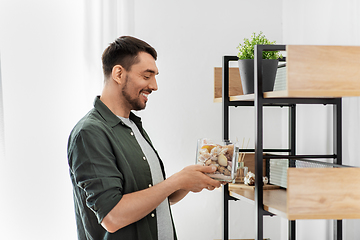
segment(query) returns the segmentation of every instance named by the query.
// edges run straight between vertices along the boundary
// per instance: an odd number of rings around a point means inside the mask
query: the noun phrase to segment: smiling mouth
[[[146,93],[142,92],[141,95],[145,97],[146,100],[148,100],[148,97],[150,93]]]

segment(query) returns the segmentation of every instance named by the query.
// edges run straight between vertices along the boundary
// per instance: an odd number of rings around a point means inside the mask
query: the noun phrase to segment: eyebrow
[[[155,70],[148,69],[144,71],[144,73],[149,72],[149,73],[153,73],[153,74],[157,75],[160,73],[158,72],[153,71]]]

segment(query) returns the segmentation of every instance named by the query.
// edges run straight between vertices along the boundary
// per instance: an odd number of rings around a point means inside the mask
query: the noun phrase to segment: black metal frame
[[[224,56],[222,66],[222,111],[223,141],[229,141],[229,106],[254,106],[256,115],[255,120],[255,149],[241,150],[248,152],[255,152],[255,176],[261,176],[263,171],[263,152],[288,152],[290,155],[281,155],[281,158],[298,159],[327,158],[334,158],[333,164],[342,165],[342,120],[341,109],[342,105],[341,98],[264,98],[262,88],[262,51],[286,51],[286,45],[255,45],[254,66],[254,101],[230,101],[229,92],[229,62],[238,60],[237,56]],[[333,104],[334,154],[330,155],[296,155],[296,104]],[[263,149],[263,106],[285,106],[289,107],[289,149]],[[263,187],[262,178],[256,178],[255,183],[255,200],[256,222],[256,240],[263,240],[263,216],[272,214],[264,210],[263,203]],[[223,231],[222,240],[229,240],[228,226],[229,210],[229,200],[238,200],[230,196],[228,187],[226,184],[223,188]],[[334,227],[334,240],[342,240],[342,220],[335,220]],[[295,240],[296,236],[296,221],[289,220],[289,240]],[[289,167],[294,167],[292,165],[294,161],[289,161]]]

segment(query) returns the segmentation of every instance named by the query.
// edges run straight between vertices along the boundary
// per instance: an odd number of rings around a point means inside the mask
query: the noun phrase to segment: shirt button
[[[155,216],[154,212],[153,214],[152,212],[151,217],[154,218]]]
[[[152,184],[149,184],[149,188],[152,187]]]
[[[133,132],[130,133],[133,137],[134,133]]]
[[[144,156],[143,155],[143,160],[146,161],[146,157]]]

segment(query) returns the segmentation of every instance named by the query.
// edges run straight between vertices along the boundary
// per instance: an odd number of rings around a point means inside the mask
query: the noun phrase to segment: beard
[[[146,105],[146,103],[142,103],[139,97],[140,93],[139,91],[139,95],[134,97],[131,97],[128,90],[128,84],[130,80],[129,76],[127,75],[126,74],[125,83],[122,89],[122,93],[125,99],[131,107],[132,110],[139,111],[145,109]]]

